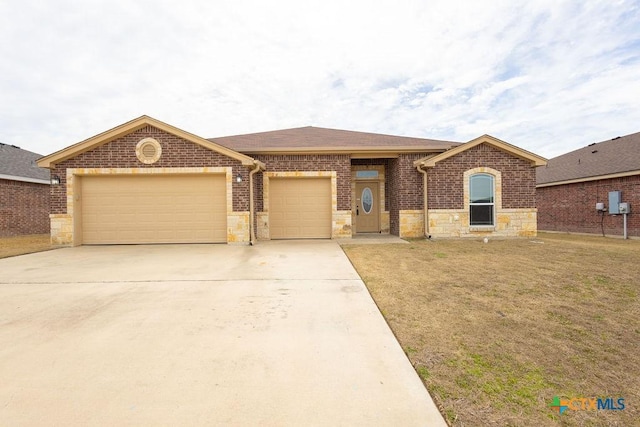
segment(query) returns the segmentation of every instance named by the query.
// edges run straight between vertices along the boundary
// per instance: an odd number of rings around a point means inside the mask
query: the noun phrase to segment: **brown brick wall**
[[[351,176],[350,159],[348,155],[250,155],[250,156],[265,163],[267,172],[315,171],[335,171],[337,178],[337,210],[351,210]],[[262,196],[263,192],[262,175],[258,173],[253,176],[256,178],[256,201],[255,206],[256,212],[264,211]]]
[[[629,236],[640,237],[640,175],[635,176],[570,184],[537,188],[536,195],[538,213],[537,217],[539,230],[601,234],[603,226],[606,235],[623,235],[623,215],[611,215],[605,212],[604,216],[596,211],[595,207],[596,203],[603,202],[608,210],[608,191],[622,191],[622,201],[630,203],[632,213],[628,215],[627,232]]]
[[[400,177],[399,166],[399,159],[391,159],[389,162],[389,166],[388,173],[386,177],[388,190],[390,195],[389,200],[389,208],[390,234],[399,235],[400,226],[399,223],[399,203],[397,197]]]
[[[400,154],[398,158],[390,159],[387,180],[389,199],[390,227],[390,234],[399,235],[399,210],[416,210],[423,209],[424,204],[423,181],[422,174],[413,166],[413,162],[425,156],[425,153],[419,154]]]
[[[34,234],[47,234],[50,230],[49,211],[49,185],[0,179],[0,237],[4,237]]]
[[[66,168],[150,168],[195,167],[233,167],[233,211],[249,211],[249,204],[248,169],[236,160],[150,126],[142,129],[57,164],[50,174],[60,176],[61,184],[57,186],[52,186],[51,197],[51,205],[52,213],[66,213]],[[162,156],[155,164],[145,165],[137,159],[135,152],[136,145],[142,138],[151,137],[159,141],[162,147]],[[239,174],[243,177],[243,181],[237,184],[235,177]]]
[[[535,170],[529,161],[521,159],[487,144],[481,144],[463,152],[437,163],[435,167],[428,169],[428,209],[464,209],[463,180],[463,175],[465,171],[479,167],[489,167],[501,172],[502,180],[502,207],[506,209],[515,208],[535,208]]]

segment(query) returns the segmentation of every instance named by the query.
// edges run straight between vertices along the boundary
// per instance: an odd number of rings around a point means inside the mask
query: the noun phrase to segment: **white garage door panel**
[[[82,225],[83,243],[88,244],[167,243],[203,243],[226,242],[226,181],[224,175],[165,175],[137,176],[95,176],[82,177]]]
[[[270,235],[272,239],[303,238],[331,238],[331,182],[329,178],[272,178],[269,182],[269,203]]]

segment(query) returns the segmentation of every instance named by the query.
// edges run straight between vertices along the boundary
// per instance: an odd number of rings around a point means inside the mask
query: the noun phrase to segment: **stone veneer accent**
[[[269,223],[269,216],[268,212],[256,212],[256,239],[261,240],[270,240]]]
[[[413,238],[424,237],[424,210],[401,210],[399,213],[399,237],[404,238]]]
[[[69,246],[74,244],[74,224],[71,215],[65,214],[50,214],[51,245],[60,245]]]
[[[390,233],[390,215],[389,211],[385,211],[381,213],[380,219],[381,229],[381,233]]]
[[[351,215],[351,211],[334,211],[332,217],[332,239],[352,238],[352,230]]]
[[[250,216],[250,211],[244,212],[228,212],[227,217],[227,243],[240,243],[244,244],[250,242],[250,230],[249,226]]]
[[[429,232],[431,236],[435,238],[464,237],[474,238],[483,237],[533,237],[537,235],[537,210],[534,208],[525,208],[523,209],[502,209],[496,216],[496,223],[495,227],[469,227],[469,210],[461,210],[431,209],[428,211],[429,221]]]

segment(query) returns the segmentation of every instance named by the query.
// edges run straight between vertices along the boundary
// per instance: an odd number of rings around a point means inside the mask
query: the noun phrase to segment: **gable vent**
[[[152,158],[156,155],[157,149],[156,147],[149,143],[143,145],[142,149],[142,153],[145,158]]]
[[[144,138],[137,143],[136,148],[136,155],[139,161],[145,164],[152,164],[156,162],[160,159],[162,153],[162,149],[160,143],[156,139],[152,138]]]

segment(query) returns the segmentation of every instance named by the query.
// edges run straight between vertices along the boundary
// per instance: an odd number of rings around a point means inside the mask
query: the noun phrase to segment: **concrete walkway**
[[[408,244],[409,242],[397,236],[389,234],[371,233],[365,233],[361,234],[355,234],[352,238],[340,239],[334,240],[342,246],[351,245],[374,244]]]
[[[199,245],[103,246],[68,248],[0,260],[0,419],[3,425],[332,425],[445,426],[444,421],[373,302],[365,287],[337,243],[328,241],[265,242],[255,246]]]

